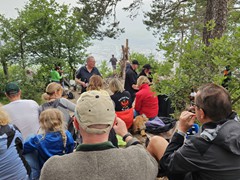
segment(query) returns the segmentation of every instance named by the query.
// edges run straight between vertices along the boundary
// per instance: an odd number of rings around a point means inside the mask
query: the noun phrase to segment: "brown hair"
[[[42,98],[43,100],[47,100],[47,101],[51,99],[51,98],[54,94],[55,92],[59,91],[63,91],[62,87],[59,83],[53,82],[47,85],[49,86],[46,87],[46,91],[43,95],[42,93]]]
[[[97,75],[93,75],[89,80],[89,84],[87,88],[87,91],[92,90],[101,90],[103,87],[103,80],[101,76]]]
[[[197,94],[195,98],[197,107],[202,109],[207,117],[214,121],[219,121],[225,119],[232,113],[232,109],[231,98],[227,90],[221,86],[212,83],[201,86],[199,89],[199,91]]]
[[[1,106],[0,109],[0,125],[2,126],[7,125],[10,121],[10,119],[8,115]]]
[[[44,134],[46,134],[48,132],[55,132],[59,131],[61,133],[63,141],[64,147],[66,147],[66,143],[67,139],[65,132],[65,126],[64,117],[62,112],[56,108],[50,108],[41,112],[39,119],[40,126],[43,133]]]

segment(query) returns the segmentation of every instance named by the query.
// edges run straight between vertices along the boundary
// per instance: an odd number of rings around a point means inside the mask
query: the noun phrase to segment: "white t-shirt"
[[[10,117],[11,121],[11,123],[16,125],[18,127],[22,134],[24,140],[30,135],[37,134],[37,132],[39,128],[39,106],[35,101],[31,100],[18,100],[11,102],[2,108],[7,112]]]

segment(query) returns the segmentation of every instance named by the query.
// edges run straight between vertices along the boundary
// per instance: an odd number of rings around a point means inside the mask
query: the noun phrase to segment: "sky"
[[[120,36],[119,38],[115,39],[104,38],[104,41],[93,40],[93,46],[88,48],[88,53],[94,56],[98,64],[103,60],[109,60],[113,53],[117,59],[121,59],[121,46],[125,44],[127,38],[129,42],[130,53],[135,52],[139,52],[147,55],[152,54],[158,59],[162,58],[162,54],[156,50],[157,48],[158,39],[153,36],[151,32],[146,30],[146,26],[142,23],[143,15],[142,13],[135,19],[133,21],[127,17],[127,13],[123,11],[120,7],[128,6],[129,0],[123,0],[118,4],[117,13],[117,18],[120,22],[120,27],[125,27],[125,33]],[[22,9],[27,1],[28,0],[0,0],[0,14],[4,14],[7,18],[11,17],[12,18],[17,18],[17,9]],[[69,4],[72,6],[77,6],[77,0],[55,0],[59,3]],[[151,0],[144,0],[144,4],[143,9],[149,9]]]

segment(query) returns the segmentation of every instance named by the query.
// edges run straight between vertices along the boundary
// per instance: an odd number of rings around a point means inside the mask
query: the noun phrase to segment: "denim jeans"
[[[40,175],[40,170],[39,166],[38,153],[37,151],[33,151],[33,152],[26,154],[24,156],[26,160],[30,166],[31,168],[31,172],[30,179],[33,180],[38,180]]]

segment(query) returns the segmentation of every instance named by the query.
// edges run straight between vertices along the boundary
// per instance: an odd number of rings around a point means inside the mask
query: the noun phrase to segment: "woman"
[[[152,92],[149,85],[150,83],[149,79],[145,76],[140,76],[137,81],[137,84],[139,88],[139,90],[136,94],[135,105],[135,116],[141,114],[145,114],[148,119],[149,117],[149,120],[153,120],[158,114],[158,108],[159,110],[158,103],[158,99],[154,92]]]
[[[124,90],[123,87],[123,86],[119,80],[117,79],[112,79],[109,84],[109,87],[110,89],[113,93],[113,95],[111,95],[111,99],[114,101],[115,105],[115,109],[117,117],[121,118],[125,123],[128,129],[132,126],[133,120],[133,112],[131,96],[129,92]]]
[[[75,108],[75,104],[65,98],[62,98],[63,89],[61,85],[57,83],[53,82],[49,84],[48,85],[46,88],[46,92],[42,95],[42,99],[46,101],[48,101],[47,102],[41,105],[39,110],[40,112],[40,113],[44,110],[48,108],[56,108],[60,110],[64,115],[64,119],[66,124],[68,124],[70,119],[69,111],[74,112]]]
[[[22,143],[23,139],[21,134],[17,127],[15,125],[9,124],[9,118],[6,112],[1,108],[0,109],[0,179],[3,180],[15,179],[28,180],[30,176],[31,169],[22,154],[23,149],[23,145]]]

